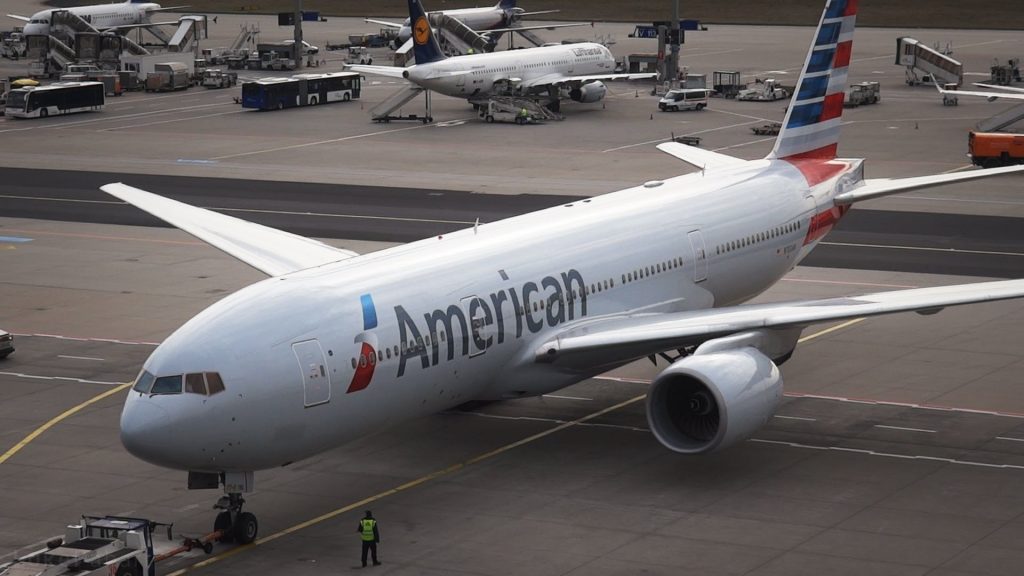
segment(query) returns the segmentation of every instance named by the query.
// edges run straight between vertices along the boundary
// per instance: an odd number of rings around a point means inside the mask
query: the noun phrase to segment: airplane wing
[[[160,7],[152,7],[146,8],[146,13],[153,12],[170,11],[174,11],[191,7],[188,5],[178,5],[180,6]]]
[[[938,313],[943,307],[1024,297],[1024,280],[1000,281],[874,293],[858,296],[755,305],[744,305],[668,314],[651,314],[594,320],[569,328],[548,338],[535,351],[534,361],[554,364],[560,368],[589,371],[630,361],[661,352],[702,344],[706,341],[744,332],[763,331],[800,330],[814,324],[864,317],[910,311],[926,314]]]
[[[401,67],[391,66],[362,65],[356,64],[352,65],[347,64],[343,65],[346,70],[351,70],[357,72],[389,77],[396,78],[404,78],[405,68]]]
[[[30,22],[31,19],[28,17],[12,14],[7,14],[8,17],[25,22]]]
[[[983,83],[974,83],[975,86],[991,89],[1000,90],[1004,90],[1008,92],[1024,93],[1024,88],[1013,87],[1009,86],[1004,86],[994,85]]]
[[[839,205],[849,204],[875,198],[922,188],[1018,172],[1024,172],[1024,165],[1002,167],[977,170],[970,170],[956,173],[894,179],[863,179],[863,184],[836,196],[835,203]]]
[[[119,183],[103,185],[100,189],[194,236],[270,276],[279,276],[300,270],[346,259],[356,256],[355,252],[332,247],[321,242],[209,210],[196,207]]]
[[[937,90],[944,95],[981,97],[986,98],[990,101],[994,101],[999,99],[1018,100],[1024,100],[1024,93],[1006,92],[987,92],[973,91],[951,90],[945,90],[936,84]]]
[[[526,30],[552,30],[560,28],[583,26],[590,24],[588,23],[562,23],[560,24],[534,25],[523,26],[519,25],[510,27],[481,30],[481,34],[497,33],[516,32]]]
[[[368,18],[364,18],[364,22],[376,24],[392,28],[396,28],[399,29],[403,27],[403,23],[398,23],[387,21]]]
[[[566,76],[558,74],[550,74],[542,76],[520,84],[524,88],[532,88],[549,85],[558,86],[565,84],[572,84],[576,83],[581,84],[602,80],[631,80],[652,78],[656,76],[656,73],[609,73],[607,74],[586,75],[578,76]]]
[[[711,169],[742,164],[746,162],[745,160],[705,149],[676,142],[666,142],[656,145],[658,149],[700,169]]]
[[[169,21],[165,22],[150,22],[135,24],[130,24],[107,27],[99,29],[104,32],[118,30],[127,30],[141,28],[147,28],[157,26],[176,26],[181,23],[178,21]]]

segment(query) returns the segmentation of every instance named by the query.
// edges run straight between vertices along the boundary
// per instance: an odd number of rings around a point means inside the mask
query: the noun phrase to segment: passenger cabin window
[[[182,394],[182,375],[158,377],[155,381],[150,391],[150,393],[154,395],[163,394]]]

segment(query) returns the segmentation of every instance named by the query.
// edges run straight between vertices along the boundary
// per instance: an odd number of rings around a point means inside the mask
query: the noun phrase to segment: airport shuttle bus
[[[360,97],[361,77],[359,73],[347,72],[321,74],[301,74],[285,78],[266,78],[251,82],[244,83],[242,87],[242,107],[263,110],[271,110],[341,101],[345,102]]]
[[[105,103],[105,91],[103,82],[59,82],[47,86],[16,88],[8,92],[5,110],[5,115],[17,118],[35,118],[70,113],[102,110]]]

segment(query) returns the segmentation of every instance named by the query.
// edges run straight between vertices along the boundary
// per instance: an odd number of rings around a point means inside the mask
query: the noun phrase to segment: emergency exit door
[[[707,258],[705,244],[702,234],[700,230],[695,230],[688,233],[689,240],[692,250],[694,266],[694,282],[701,282],[707,279]]]
[[[309,407],[329,402],[331,391],[330,378],[325,356],[318,340],[314,339],[293,343],[292,348],[298,363],[303,384],[304,392],[304,406]]]

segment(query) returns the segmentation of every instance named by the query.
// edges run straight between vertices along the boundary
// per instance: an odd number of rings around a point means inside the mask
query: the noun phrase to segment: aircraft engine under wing
[[[206,242],[245,263],[271,276],[279,276],[300,270],[338,261],[357,256],[355,252],[332,247],[318,241],[170,199],[119,183],[103,185],[102,190]]]

